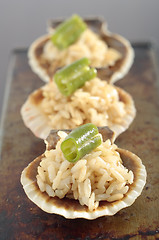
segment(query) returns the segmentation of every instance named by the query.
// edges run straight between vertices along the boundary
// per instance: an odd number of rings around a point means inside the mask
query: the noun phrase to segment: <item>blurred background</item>
[[[46,26],[47,20],[62,17],[69,17],[75,12],[83,17],[90,16],[103,16],[107,22],[110,31],[118,33],[133,42],[146,41],[151,41],[159,46],[159,0],[135,0],[131,1],[125,0],[82,0],[78,1],[74,0],[21,0],[16,0],[12,1],[8,0],[0,0],[0,114],[1,114],[4,92],[7,76],[9,60],[11,51],[16,48],[26,48],[38,37],[46,33]]]

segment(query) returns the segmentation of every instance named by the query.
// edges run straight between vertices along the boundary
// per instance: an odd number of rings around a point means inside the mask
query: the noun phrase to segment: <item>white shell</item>
[[[132,185],[130,185],[129,191],[124,195],[123,199],[110,203],[106,202],[102,202],[96,210],[90,212],[86,206],[81,206],[77,200],[73,200],[64,198],[65,199],[60,199],[56,197],[49,197],[46,193],[42,193],[39,188],[36,182],[36,177],[37,173],[36,169],[40,162],[42,157],[42,155],[29,164],[23,171],[21,177],[21,182],[23,186],[25,192],[29,199],[33,202],[44,211],[48,213],[53,213],[58,214],[71,219],[78,218],[95,219],[102,216],[110,216],[116,214],[120,210],[133,204],[135,200],[141,193],[146,182],[146,171],[145,167],[142,163],[140,158],[134,154],[126,150],[122,149],[116,150],[120,153],[123,163],[129,170],[132,169],[134,176],[134,181]]]
[[[46,69],[42,68],[39,63],[37,57],[36,59],[35,51],[37,47],[42,42],[49,39],[49,35],[44,35],[46,36],[43,36],[34,41],[31,45],[28,52],[28,56],[29,64],[31,67],[32,71],[38,75],[41,79],[42,80],[45,82],[49,82],[50,80],[50,78],[47,73]]]
[[[118,67],[116,71],[112,73],[112,74],[108,80],[109,82],[113,83],[125,76],[128,72],[134,60],[134,51],[129,41],[123,37],[117,34],[112,33],[108,31],[104,22],[103,23],[101,29],[103,34],[108,37],[113,39],[111,40],[114,41],[118,41],[118,43],[123,45],[126,50],[126,54],[127,55],[123,56],[123,61],[122,66]],[[48,75],[47,70],[47,69],[41,66],[40,65],[35,53],[37,48],[44,42],[48,41],[50,37],[49,33],[35,40],[31,45],[29,49],[28,54],[29,63],[33,72],[34,72],[45,82],[49,82],[51,76]]]
[[[34,135],[42,139],[46,139],[52,129],[53,128],[49,125],[49,121],[47,117],[44,112],[40,109],[38,105],[35,104],[33,100],[36,95],[42,91],[42,87],[31,94],[23,105],[21,109],[21,115],[25,125],[34,133]],[[132,99],[131,95],[122,89],[114,86],[117,89],[120,99],[124,102],[125,106],[126,113],[128,113],[124,117],[121,124],[113,124],[112,126],[108,126],[115,134],[115,138],[118,136],[128,128],[134,119],[136,114],[136,111],[133,99]]]

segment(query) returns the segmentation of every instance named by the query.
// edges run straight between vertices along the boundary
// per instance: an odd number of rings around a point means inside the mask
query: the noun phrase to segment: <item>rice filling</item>
[[[54,129],[70,129],[75,128],[81,125],[86,123],[91,122],[98,126],[108,126],[111,128],[112,124],[118,124],[122,123],[124,117],[127,113],[125,109],[125,104],[120,100],[118,92],[115,87],[109,84],[105,81],[103,81],[98,78],[95,78],[90,81],[86,82],[84,86],[76,91],[69,97],[64,97],[59,91],[55,83],[51,82],[43,87],[43,99],[40,106],[42,110],[48,117],[49,121],[49,125]]]
[[[75,61],[83,57],[84,56],[90,59],[92,68],[93,67],[97,67],[96,68],[100,67],[113,66],[117,60],[121,59],[121,54],[116,50],[112,48],[109,48],[108,45],[93,32],[89,29],[86,29],[82,34],[78,41],[73,44],[66,49],[62,50],[60,50],[53,44],[51,40],[48,40],[43,49],[42,59],[50,62],[56,61],[58,62],[58,66],[64,66],[70,64]]]
[[[78,200],[81,203],[79,204],[88,206],[89,211],[95,210],[99,205],[99,201],[106,201],[111,202],[122,199],[129,189],[129,185],[133,183],[134,176],[132,171],[127,169],[122,165],[122,161],[119,154],[116,150],[117,150],[117,146],[111,143],[109,139],[104,142],[90,153],[86,155],[80,160],[75,163],[70,163],[65,159],[61,150],[60,145],[67,135],[65,132],[59,130],[58,135],[60,136],[60,140],[58,141],[55,149],[46,150],[40,164],[37,169],[38,173],[36,177],[38,186],[42,192],[46,192],[50,197],[56,196],[60,198],[68,197],[69,198]]]

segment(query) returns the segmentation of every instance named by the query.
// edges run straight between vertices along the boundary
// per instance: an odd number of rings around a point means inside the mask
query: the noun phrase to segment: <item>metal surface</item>
[[[69,220],[57,215],[51,215],[44,212],[31,202],[26,196],[20,183],[20,176],[23,169],[36,157],[43,153],[45,146],[43,141],[33,136],[29,129],[25,128],[20,115],[20,109],[29,93],[44,84],[30,69],[27,62],[26,50],[16,50],[12,54],[8,76],[8,83],[6,86],[5,110],[2,117],[3,123],[1,127],[1,147],[0,170],[0,240],[18,239],[22,240],[47,239],[53,239],[57,240],[61,239],[70,240],[75,239],[79,240],[104,239],[149,239],[159,239],[159,173],[158,175],[159,167],[159,84],[155,59],[155,55],[153,47],[148,44],[135,44],[134,47],[136,56],[134,64],[129,73],[125,78],[119,81],[117,85],[123,88],[133,96],[137,110],[137,116],[129,129],[116,140],[118,146],[132,151],[140,157],[146,167],[148,175],[147,179],[147,183],[141,195],[132,206],[124,209],[112,217],[103,217],[92,221],[81,219]]]

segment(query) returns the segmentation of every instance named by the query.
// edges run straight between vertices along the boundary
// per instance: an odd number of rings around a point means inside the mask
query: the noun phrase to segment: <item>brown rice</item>
[[[67,161],[64,157],[60,148],[61,143],[67,135],[65,132],[59,131],[58,134],[61,138],[58,142],[55,149],[45,151],[45,156],[40,163],[40,166],[38,166],[38,170],[37,181],[39,187],[42,192],[46,192],[51,197],[58,196],[56,197],[62,198],[66,197],[75,199],[79,200],[80,204],[88,206],[89,210],[92,211],[98,207],[100,201],[106,201],[111,202],[122,199],[124,195],[129,189],[129,185],[132,184],[134,175],[132,171],[128,171],[122,164],[122,161],[118,152],[116,151],[117,147],[115,144],[111,144],[110,140],[105,141],[98,147],[90,153],[74,164]]]
[[[106,43],[102,40],[93,32],[89,29],[88,29],[84,31],[84,32],[76,43],[73,44],[66,49],[62,50],[60,50],[54,46],[50,39],[48,40],[44,47],[42,57],[44,62],[46,60],[51,62],[55,60],[58,61],[58,66],[64,66],[70,64],[75,61],[83,57],[85,57],[89,58],[91,62],[91,66],[96,67],[102,67],[111,66],[115,64],[115,62],[121,58],[121,54],[116,50],[112,48],[109,48]]]
[[[96,78],[92,80],[85,83],[86,84],[75,92],[69,97],[64,97],[59,91],[55,83],[51,82],[43,87],[43,99],[40,106],[43,112],[48,116],[49,120],[49,125],[54,129],[71,129],[86,123],[91,122],[98,126],[108,126],[111,128],[112,124],[121,124],[126,113],[124,102],[120,101],[118,93],[114,86],[110,85],[105,81]]]

